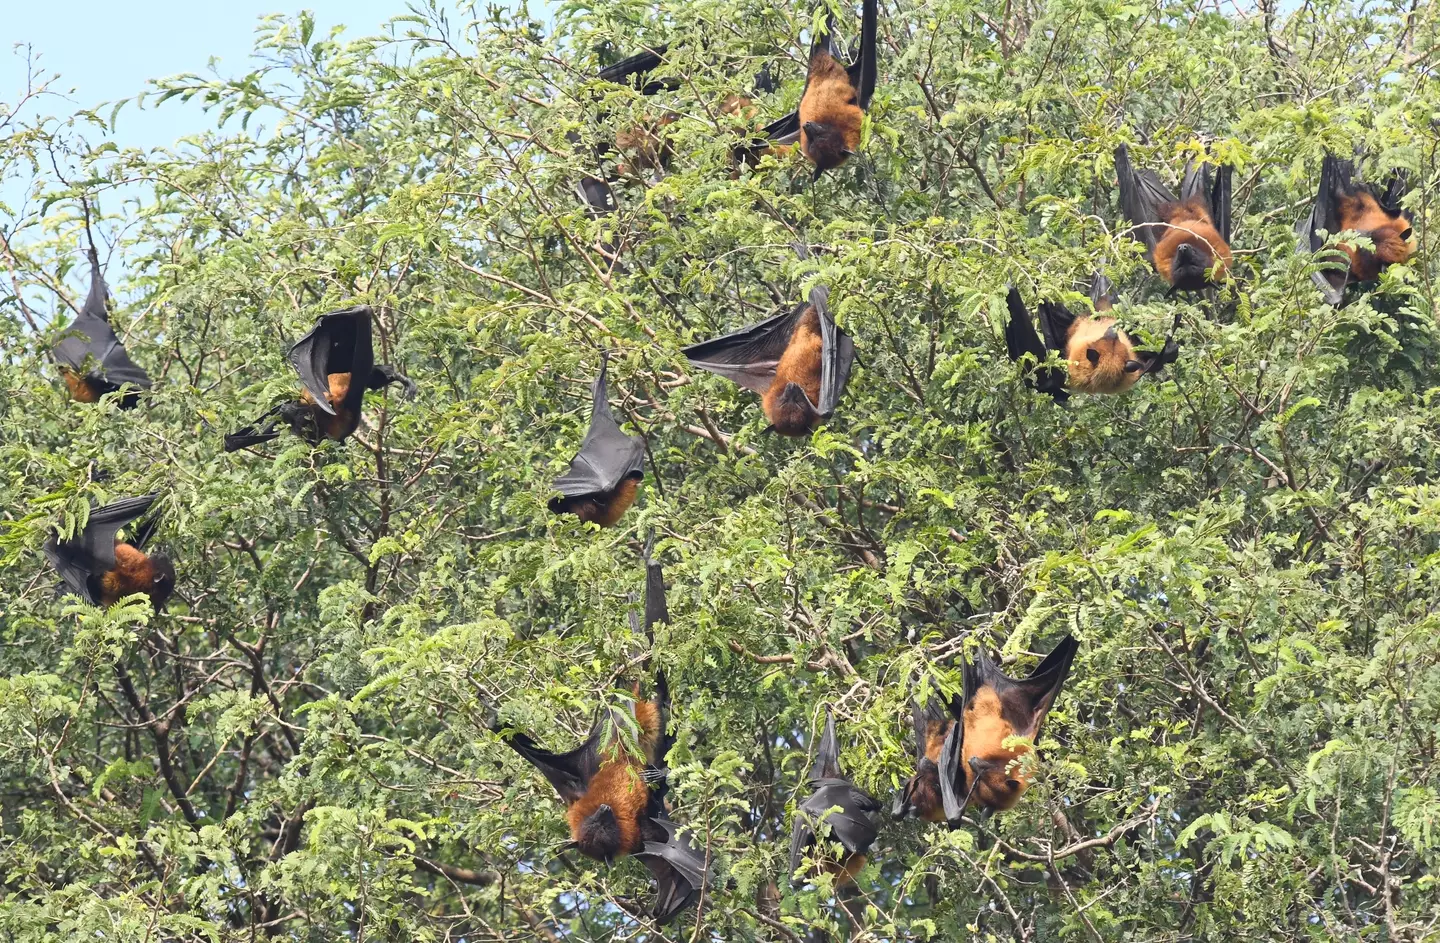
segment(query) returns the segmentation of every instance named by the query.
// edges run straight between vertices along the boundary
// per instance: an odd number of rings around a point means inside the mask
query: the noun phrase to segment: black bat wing
[[[1036,740],[1044,720],[1068,677],[1074,657],[1078,649],[1078,641],[1068,634],[1026,678],[1017,680],[1007,677],[983,651],[978,653],[974,672],[979,684],[993,686],[1001,703],[1002,715],[1009,722],[1017,735]]]
[[[644,627],[648,635],[653,639],[653,626],[658,623],[669,624],[668,608],[662,568],[659,562],[653,558],[653,531],[644,548],[644,559],[646,570],[646,579],[644,609]]]
[[[663,925],[669,923],[681,912],[693,904],[707,881],[706,855],[688,837],[680,833],[676,824],[665,817],[652,817],[652,823],[664,829],[667,839],[663,842],[646,841],[642,851],[635,854],[650,872],[656,883],[657,892],[654,916]]]
[[[586,740],[577,747],[564,753],[556,753],[542,749],[528,734],[508,729],[498,722],[493,728],[503,741],[539,770],[555,789],[567,806],[580,799],[584,794],[601,763],[600,741],[605,724],[597,723]]]
[[[827,779],[819,782],[813,794],[799,804],[799,814],[814,823],[822,821],[829,825],[832,838],[840,843],[849,853],[865,853],[877,837],[878,829],[872,814],[880,809],[879,803],[847,779]]]
[[[1325,240],[1318,232],[1322,229],[1333,236],[1344,228],[1339,216],[1339,198],[1348,189],[1354,173],[1353,162],[1341,160],[1327,152],[1323,160],[1315,202],[1309,214],[1297,223],[1297,251],[1307,254],[1318,252],[1323,248]],[[1333,306],[1342,303],[1349,274],[1349,259],[1337,250],[1327,267],[1312,273],[1312,280],[1326,302]]]
[[[626,478],[643,479],[644,443],[640,436],[629,436],[622,432],[609,406],[606,380],[609,355],[607,351],[602,357],[601,369],[592,386],[592,412],[590,426],[567,472],[555,480],[552,487],[566,498],[612,491]],[[558,500],[552,502],[552,511],[557,504]]]
[[[837,326],[827,308],[828,288],[817,285],[810,293],[809,302],[817,311],[822,336],[822,366],[819,404],[815,404],[818,414],[827,418],[833,414],[848,382],[856,356],[853,339]]]
[[[803,304],[786,313],[776,315],[727,335],[690,346],[681,351],[694,367],[722,376],[751,391],[763,394],[773,382],[776,370],[797,324],[809,305]]]
[[[762,150],[766,147],[793,143],[799,139],[800,133],[800,123],[798,108],[759,129],[765,140],[761,144],[750,146],[750,150]]]
[[[911,708],[917,775],[921,766],[928,761],[927,750],[930,729],[933,725],[945,723],[949,717],[944,704],[931,697],[922,705],[912,700]],[[897,794],[893,802],[891,812],[892,817],[899,819],[908,814],[912,807],[910,796],[916,778],[912,776]]]
[[[331,374],[350,374],[352,378],[346,404],[352,405],[363,397],[366,379],[370,377],[375,364],[371,331],[372,310],[368,306],[360,305],[322,315],[311,330],[292,346],[288,353],[288,358],[319,408],[333,415],[335,410],[329,399]]]
[[[1063,370],[1038,366],[1047,360],[1047,345],[1041,339],[1017,289],[1011,288],[1007,295],[1008,319],[1005,332],[1008,354],[1011,360],[1017,362],[1027,353],[1035,357],[1036,365],[1033,381],[1036,389],[1050,395],[1058,402],[1063,402],[1070,396],[1065,387],[1066,376]],[[1058,349],[1064,351],[1063,343]],[[1043,304],[1040,311],[1046,311]]]
[[[1111,280],[1099,271],[1093,273],[1089,293],[1092,305],[1097,312],[1107,311],[1112,309],[1119,299]]]
[[[1174,201],[1174,197],[1154,172],[1146,169],[1136,169],[1132,166],[1127,146],[1122,144],[1115,151],[1115,164],[1119,187],[1121,207],[1124,215],[1136,228],[1134,232],[1135,238],[1145,244],[1147,258],[1153,258],[1153,252],[1162,235],[1155,226],[1149,225],[1161,221],[1158,209],[1161,204]]]
[[[863,109],[868,109],[877,84],[877,66],[878,0],[863,0],[861,33],[859,55],[856,62],[847,70],[852,84],[856,89],[859,106]]]
[[[651,49],[646,49],[600,70],[597,75],[602,80],[617,84],[629,84],[646,96],[653,95],[663,91],[678,88],[680,83],[677,78],[670,77],[653,81],[645,81],[646,75],[661,65],[668,50],[668,44],[661,44]]]
[[[90,578],[107,572],[116,566],[115,543],[119,531],[132,521],[146,513],[158,496],[151,494],[117,501],[91,511],[88,521],[81,533],[72,540],[60,541],[52,537],[45,544],[44,553],[57,570],[65,584],[71,591],[93,603],[98,601],[90,591]]]
[[[1228,244],[1233,238],[1233,217],[1232,212],[1234,167],[1228,164],[1216,167],[1214,182],[1209,194],[1212,220],[1221,237]]]
[[[1409,213],[1402,207],[1402,199],[1410,188],[1409,173],[1403,169],[1397,168],[1390,173],[1383,188],[1378,188],[1375,193],[1378,204],[1392,217],[1403,215],[1409,218]]]
[[[948,824],[952,829],[957,827],[963,817],[965,807],[969,796],[963,791],[965,784],[963,761],[964,721],[961,715],[950,728],[943,744],[938,763],[938,776],[941,788],[942,808]],[[973,696],[967,673],[965,703]]]
[[[576,191],[580,199],[586,206],[592,216],[599,217],[615,211],[616,203],[613,190],[608,182],[598,177],[588,176],[581,179],[576,186]]]
[[[56,361],[81,375],[92,375],[117,387],[127,384],[144,389],[151,389],[152,382],[147,373],[131,359],[108,321],[81,313],[67,329],[64,338],[53,348]]]
[[[811,783],[817,783],[825,780],[842,779],[844,775],[840,765],[838,753],[838,743],[832,714],[827,710],[826,723],[808,778]]]

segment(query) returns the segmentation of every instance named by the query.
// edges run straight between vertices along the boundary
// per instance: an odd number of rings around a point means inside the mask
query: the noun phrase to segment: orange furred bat
[[[724,377],[761,395],[762,408],[770,424],[766,429],[788,436],[805,436],[832,415],[847,384],[856,357],[852,339],[836,325],[828,309],[829,291],[819,284],[811,290],[808,301],[788,311],[724,336],[689,346],[683,352],[693,366]],[[806,246],[795,246],[802,259],[810,256]]]
[[[939,764],[942,748],[955,719],[949,706],[939,701],[933,695],[923,705],[911,702],[916,754],[916,772],[896,796],[892,809],[892,817],[899,820],[911,814],[927,822],[945,822]],[[958,702],[954,713],[960,712]]]
[[[1141,376],[1154,372],[1177,359],[1179,348],[1173,337],[1174,325],[1160,352],[1141,352],[1113,317],[1099,313],[1113,309],[1113,295],[1109,280],[1097,272],[1092,279],[1091,298],[1097,314],[1079,317],[1057,302],[1042,302],[1039,307],[1040,331],[1038,335],[1017,289],[1011,288],[1006,298],[1010,316],[1006,329],[1007,352],[1012,360],[1017,362],[1026,354],[1032,355],[1037,365],[1045,362],[1048,350],[1063,351],[1067,370],[1041,367],[1034,373],[1034,387],[1063,402],[1071,391],[1098,394],[1116,394],[1128,391]]]
[[[1068,634],[1024,680],[1008,677],[982,650],[963,667],[964,691],[960,722],[952,726],[942,747],[939,765],[945,819],[951,828],[959,827],[966,807],[977,807],[982,819],[995,812],[1012,809],[1031,783],[1018,760],[1033,749],[1033,744],[1070,671],[1079,643]],[[1031,742],[1006,744],[1010,738],[1026,738]]]
[[[554,514],[574,514],[583,522],[593,522],[602,527],[612,527],[635,501],[638,485],[644,474],[644,440],[639,436],[629,436],[622,432],[608,404],[607,379],[609,351],[602,354],[601,369],[591,388],[591,423],[579,451],[572,460],[566,473],[553,482],[553,489],[561,495],[550,501],[548,507]]]
[[[1416,252],[1411,214],[1400,205],[1408,186],[1408,176],[1402,171],[1392,172],[1384,188],[1357,182],[1355,163],[1327,153],[1324,157],[1316,200],[1311,213],[1298,224],[1299,251],[1320,251],[1326,243],[1322,232],[1333,236],[1345,232],[1354,232],[1369,239],[1373,247],[1364,249],[1359,243],[1343,240],[1336,244],[1344,254],[1347,265],[1330,267],[1314,273],[1314,279],[1329,304],[1337,305],[1342,302],[1347,284],[1374,282],[1386,266],[1406,263]]]
[[[161,610],[176,586],[175,569],[168,557],[159,553],[148,554],[142,549],[157,526],[154,520],[139,528],[127,543],[116,540],[120,530],[147,512],[157,498],[154,494],[117,501],[91,511],[87,524],[73,539],[62,541],[52,537],[45,544],[44,553],[60,574],[67,588],[94,605],[109,607],[123,597],[137,593],[149,596],[156,610]]]
[[[668,711],[668,691],[663,674],[657,674],[655,701],[640,701],[637,683],[631,716],[638,733],[639,754],[630,752],[619,735],[618,727],[628,719],[615,708],[595,724],[585,742],[567,753],[553,753],[540,748],[530,736],[495,725],[504,742],[532,764],[555,787],[566,807],[566,816],[573,846],[588,857],[607,862],[642,851],[645,841],[666,841],[668,837],[650,823],[650,816],[664,816],[664,758],[670,743],[665,731]]]
[[[359,427],[365,391],[382,389],[390,383],[400,383],[409,397],[415,395],[416,385],[390,365],[375,365],[371,331],[372,309],[362,305],[325,314],[318,319],[314,327],[290,348],[288,358],[301,379],[301,390],[296,400],[281,403],[249,425],[224,438],[224,449],[228,452],[273,440],[281,434],[273,429],[282,419],[296,435],[316,446],[323,440],[344,441]]]
[[[814,37],[809,59],[806,82],[798,110],[762,128],[765,139],[740,147],[738,157],[751,160],[766,152],[777,151],[797,142],[801,151],[814,167],[814,177],[840,166],[859,149],[864,111],[869,107],[877,83],[878,0],[864,0],[858,58],[848,67],[840,62],[841,53],[835,42],[833,18],[827,14],[825,30]]]
[[[822,341],[819,316],[814,306],[807,306],[796,324],[776,368],[775,377],[762,397],[762,408],[774,431],[787,436],[801,437],[809,434],[822,418],[813,404],[819,402],[822,368]]]
[[[1212,272],[1216,282],[1225,280],[1233,259],[1231,247],[1231,196],[1233,167],[1223,165],[1212,172],[1210,164],[1187,165],[1181,184],[1179,198],[1175,197],[1152,170],[1133,168],[1126,144],[1114,152],[1122,212],[1135,227],[1135,238],[1146,246],[1146,254],[1160,275],[1174,291],[1198,291],[1212,283]]]
[[[89,292],[76,318],[65,330],[63,338],[56,344],[52,354],[60,368],[63,381],[73,400],[83,403],[96,403],[106,394],[124,391],[118,401],[119,408],[128,409],[137,406],[141,392],[151,388],[152,382],[148,374],[131,359],[110,324],[106,300],[108,289],[101,273],[98,254],[92,245],[87,251],[91,267],[91,283]]]

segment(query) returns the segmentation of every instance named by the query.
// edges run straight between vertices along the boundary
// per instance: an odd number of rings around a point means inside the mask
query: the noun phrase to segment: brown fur
[[[626,160],[617,163],[616,171],[622,175],[637,174],[665,169],[672,155],[672,148],[664,132],[665,128],[676,121],[676,116],[668,114],[658,118],[646,120],[617,134],[615,140],[617,149],[628,156]]]
[[[101,576],[100,604],[105,607],[111,606],[122,597],[136,593],[151,594],[154,572],[146,554],[127,543],[117,543],[115,547],[116,567]]]
[[[1010,809],[1017,803],[1029,784],[1019,766],[1011,764],[1031,749],[1029,745],[1021,745],[1016,749],[1007,749],[1002,744],[1016,732],[1002,714],[1001,703],[993,688],[986,687],[980,690],[965,709],[963,773],[968,791],[975,775],[967,760],[974,757],[1001,765],[982,775],[971,796],[971,804],[999,811]]]
[[[820,398],[823,347],[818,312],[810,306],[795,327],[785,351],[777,365],[775,378],[762,399],[762,409],[777,433],[789,436],[804,436],[809,434],[819,418],[815,410]],[[780,402],[781,395],[789,383],[795,383],[802,389],[812,408],[805,410]]]
[[[1374,245],[1373,250],[1363,250],[1349,242],[1338,244],[1349,255],[1351,279],[1357,281],[1372,281],[1378,278],[1381,270],[1387,266],[1406,262],[1415,252],[1414,242],[1400,237],[1412,225],[1402,216],[1392,216],[1385,211],[1370,192],[1361,191],[1339,197],[1337,207],[1342,230],[1351,230],[1369,237]]]
[[[655,702],[639,700],[637,683],[634,715],[640,731],[639,743],[646,757],[643,761],[630,754],[619,740],[614,741],[600,767],[588,785],[583,796],[567,808],[566,816],[573,840],[579,841],[581,824],[603,804],[611,806],[618,824],[621,838],[619,857],[641,851],[644,841],[642,826],[650,797],[650,791],[642,776],[644,764],[657,764],[661,758],[656,755],[662,735],[660,708]]]
[[[61,371],[64,382],[73,400],[82,403],[93,403],[98,402],[101,393],[84,377],[67,367],[62,367]]]
[[[590,495],[583,495],[565,499],[558,506],[557,514],[573,513],[583,522],[593,522],[602,527],[613,527],[636,500],[639,481],[633,478],[625,478],[613,491]]]
[[[848,159],[847,151],[856,151],[859,146],[864,114],[858,103],[858,97],[844,66],[823,50],[816,50],[812,55],[809,66],[809,85],[799,107],[801,129],[800,144],[802,152],[822,171],[838,167]],[[811,121],[835,132],[819,140],[812,140],[804,128]]]
[[[948,719],[941,721],[930,721],[926,734],[925,757],[928,763],[923,763],[912,778],[909,785],[909,801],[917,816],[924,821],[937,823],[946,821],[939,779],[938,762],[945,738],[954,722]]]
[[[324,436],[335,441],[343,441],[359,427],[360,415],[358,410],[351,410],[344,405],[350,389],[352,378],[350,373],[328,374],[329,393],[327,398],[335,412],[334,416],[314,407],[315,401],[308,389],[302,389],[300,398],[303,403],[311,405],[316,424]]]
[[[835,875],[835,883],[837,887],[845,886],[853,883],[856,876],[864,867],[867,862],[867,855],[858,853],[848,853],[841,862],[825,862],[822,866],[824,873]]]
[[[1229,270],[1233,257],[1228,243],[1220,236],[1202,202],[1198,198],[1186,202],[1162,204],[1158,209],[1161,219],[1169,224],[1154,251],[1154,264],[1161,277],[1173,284],[1172,267],[1176,252],[1182,244],[1188,244],[1209,260],[1209,269],[1219,264],[1218,277],[1223,279]]]
[[[1066,356],[1069,363],[1069,387],[1079,392],[1109,394],[1125,392],[1139,379],[1140,371],[1126,373],[1124,369],[1126,363],[1135,359],[1134,347],[1128,335],[1117,329],[1115,338],[1104,337],[1116,321],[1110,317],[1090,317],[1076,320],[1072,326],[1067,343]],[[1098,362],[1091,364],[1086,350],[1094,350],[1099,356]]]

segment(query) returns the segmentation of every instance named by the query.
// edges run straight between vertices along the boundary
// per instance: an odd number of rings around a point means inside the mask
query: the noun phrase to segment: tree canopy
[[[737,168],[731,149],[799,100],[817,8],[724,0],[577,0],[538,12],[424,0],[365,39],[328,32],[306,14],[264,20],[247,74],[159,79],[136,101],[74,112],[41,74],[0,107],[0,936],[17,940],[757,941],[1431,939],[1440,925],[1440,789],[1435,766],[1440,709],[1440,353],[1429,197],[1440,174],[1440,16],[1428,3],[1325,1],[1251,7],[1185,0],[905,0],[880,4],[878,85],[856,157],[814,182],[804,160],[772,157]],[[1041,734],[1032,787],[1014,809],[965,829],[886,819],[853,891],[789,880],[788,830],[829,707],[847,774],[884,804],[913,771],[910,699],[959,689],[961,659],[983,647],[1020,675],[1069,632],[1080,641],[1072,673]],[[555,790],[490,732],[496,714],[563,750],[655,667],[665,670],[674,699],[670,802],[713,862],[704,904],[663,928],[645,915],[650,875],[632,859],[607,867],[563,850],[568,834]],[[791,308],[820,283],[860,358],[835,415],[808,439],[769,436],[755,395],[688,365],[680,348]],[[1005,355],[1006,290],[1081,306],[1094,270],[1114,280],[1126,329],[1153,341],[1181,314],[1179,360],[1122,396],[1051,401]],[[1234,166],[1234,278],[1212,296],[1165,296],[1119,210],[1112,154],[1122,142],[1170,183],[1202,152]],[[293,436],[227,455],[221,438],[296,388],[285,350],[320,314],[358,303],[374,309],[376,356],[418,382],[418,397],[371,393],[354,437],[315,448]],[[1296,237],[1327,151],[1409,174],[1418,254],[1339,307],[1324,303]],[[60,592],[41,545],[108,500],[153,493],[178,584],[166,611],[134,598],[103,610]],[[606,351],[615,418],[646,443],[637,505],[609,530],[546,509],[590,419],[590,387]],[[116,294],[110,320],[154,385],[135,409],[71,402],[49,354],[86,295],[91,234]],[[614,213],[590,214],[574,190],[618,131],[665,116],[668,163],[618,180]],[[213,126],[151,150],[120,149],[106,139],[134,108],[203,101]],[[652,96],[594,80],[600,67],[662,42],[672,87]],[[649,531],[668,586],[669,623],[636,632]],[[837,30],[853,44],[859,12],[839,5]],[[778,85],[752,93],[762,66]]]

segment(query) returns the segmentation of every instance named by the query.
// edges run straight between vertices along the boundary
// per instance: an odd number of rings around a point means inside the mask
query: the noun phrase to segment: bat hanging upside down
[[[298,400],[280,403],[244,429],[225,437],[224,448],[228,452],[273,440],[281,434],[273,429],[278,422],[284,421],[296,435],[315,446],[325,439],[344,441],[359,427],[365,391],[379,390],[392,383],[400,383],[408,398],[415,395],[416,385],[390,365],[374,365],[371,307],[361,305],[325,314],[318,319],[314,327],[291,348],[287,357],[301,378],[302,388]]]
[[[609,351],[602,354],[601,370],[592,385],[592,409],[590,426],[578,452],[572,460],[566,473],[554,481],[552,488],[561,494],[549,502],[549,509],[556,514],[574,514],[583,522],[592,522],[602,527],[612,527],[636,500],[638,485],[644,475],[644,441],[642,437],[626,435],[621,431],[608,403],[607,379]]]
[[[1317,252],[1325,246],[1321,231],[1333,236],[1345,232],[1354,232],[1371,240],[1372,248],[1362,248],[1358,243],[1342,241],[1337,244],[1349,265],[1328,268],[1314,273],[1314,280],[1329,304],[1340,305],[1347,284],[1374,282],[1386,267],[1407,262],[1416,251],[1411,213],[1400,205],[1408,186],[1408,176],[1400,171],[1392,172],[1384,188],[1357,182],[1355,163],[1327,153],[1324,157],[1316,200],[1311,213],[1297,225],[1300,251]]]
[[[792,880],[800,880],[799,871],[804,857],[815,845],[821,824],[829,826],[830,839],[842,847],[839,859],[826,856],[820,866],[823,871],[835,875],[837,885],[850,884],[866,864],[868,850],[879,833],[873,816],[880,808],[879,803],[845,776],[840,765],[833,716],[827,709],[826,726],[807,780],[812,793],[798,804],[793,824],[789,863]]]
[[[1122,212],[1135,227],[1135,238],[1146,246],[1146,255],[1159,275],[1171,286],[1169,291],[1199,291],[1211,283],[1212,271],[1219,282],[1227,278],[1233,257],[1231,247],[1231,196],[1233,168],[1227,165],[1216,168],[1212,185],[1210,164],[1186,165],[1178,200],[1151,170],[1133,168],[1127,145],[1118,146],[1115,156]]]
[[[157,498],[153,495],[123,499],[91,511],[86,525],[73,539],[62,541],[52,537],[45,543],[44,552],[61,577],[66,587],[93,605],[109,607],[123,597],[137,593],[147,595],[158,612],[163,607],[175,588],[175,570],[169,558],[159,553],[147,554],[143,549],[158,524],[152,519],[125,542],[116,541],[120,530],[148,511]]]
[[[92,246],[88,251],[91,270],[91,287],[81,310],[52,352],[61,369],[62,377],[71,396],[76,402],[95,403],[104,395],[128,389],[119,400],[120,409],[130,409],[138,404],[140,391],[149,390],[153,384],[147,373],[132,361],[110,324],[106,301],[108,290],[100,270],[97,251]]]
[[[725,336],[687,347],[683,353],[695,367],[720,375],[762,396],[762,408],[770,424],[767,430],[794,437],[805,437],[833,413],[848,382],[855,358],[854,341],[835,324],[827,309],[828,290],[820,285],[811,291],[808,303]]]

